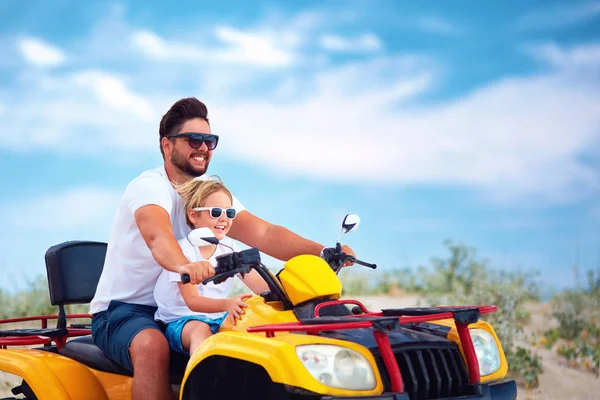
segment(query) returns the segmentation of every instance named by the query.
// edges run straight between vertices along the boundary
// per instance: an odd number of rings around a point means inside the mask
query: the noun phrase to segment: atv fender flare
[[[296,352],[296,345],[315,344],[331,344],[350,348],[362,354],[371,364],[375,365],[372,355],[363,347],[351,342],[343,342],[333,339],[309,335],[283,334],[270,338],[261,335],[236,332],[221,332],[208,338],[191,357],[182,384],[184,386],[191,372],[209,357],[218,356],[245,361],[262,367],[268,375],[273,383],[302,388],[313,393],[343,395],[349,395],[347,391],[326,386],[313,377],[302,363]],[[379,376],[376,375],[376,385],[372,390],[354,391],[349,394],[360,395],[372,395],[380,393],[383,389],[383,385]]]
[[[0,350],[0,371],[10,373],[18,376],[25,380],[36,396],[38,400],[69,400],[74,399],[109,400],[102,385],[92,372],[82,364],[78,362],[57,354],[45,351],[25,349],[12,349],[10,350]]]

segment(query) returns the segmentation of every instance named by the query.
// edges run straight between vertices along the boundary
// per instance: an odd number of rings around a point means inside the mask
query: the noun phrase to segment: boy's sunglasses
[[[195,149],[197,149],[201,147],[204,142],[209,150],[214,150],[217,146],[219,138],[218,135],[202,133],[190,132],[182,133],[174,134],[167,137],[169,138],[186,137],[190,146]]]
[[[236,214],[236,209],[234,208],[228,208],[224,209],[220,207],[198,207],[193,209],[195,211],[203,211],[205,210],[210,211],[210,216],[213,218],[220,218],[223,212],[225,212],[226,217],[231,220],[235,218]]]

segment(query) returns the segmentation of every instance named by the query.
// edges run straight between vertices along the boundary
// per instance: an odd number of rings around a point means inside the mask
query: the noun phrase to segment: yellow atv
[[[268,282],[270,290],[246,300],[248,305],[242,319],[235,324],[225,322],[218,333],[210,337],[189,358],[173,351],[171,359],[171,381],[175,393],[181,399],[285,399],[516,399],[516,382],[506,378],[507,364],[502,347],[491,325],[479,319],[482,314],[496,311],[496,306],[479,306],[385,309],[379,312],[370,312],[357,300],[341,299],[342,286],[337,274],[348,260],[373,268],[377,267],[343,254],[339,237],[336,246],[325,250],[323,256],[302,255],[289,260],[277,274],[272,273],[261,263],[259,251],[253,248],[219,257],[215,276],[208,281],[221,282],[229,277],[255,270]],[[64,304],[90,302],[103,266],[106,243],[75,241],[55,245],[45,253],[51,303],[59,307],[59,315],[6,320],[0,323],[39,319],[42,323],[42,329],[0,331],[0,370],[20,376],[23,382],[12,390],[15,395],[24,395],[26,399],[53,400],[79,399],[102,400],[130,399],[132,376],[103,354],[93,343],[88,326],[66,324],[68,319],[83,315],[65,315]],[[342,224],[342,235],[357,228],[360,218],[349,213]],[[197,242],[215,242],[216,238],[190,235]],[[56,328],[47,328],[47,320],[58,319]]]

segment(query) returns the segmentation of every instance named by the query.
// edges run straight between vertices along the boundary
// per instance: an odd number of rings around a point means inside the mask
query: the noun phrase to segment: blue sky
[[[44,270],[43,255],[48,246],[70,239],[106,240],[116,205],[126,184],[139,173],[162,163],[158,147],[158,121],[171,104],[182,97],[195,96],[207,103],[213,131],[222,137],[208,172],[220,175],[246,207],[261,217],[323,243],[334,244],[343,214],[353,211],[362,217],[360,229],[344,238],[361,259],[378,263],[380,270],[426,264],[432,256],[445,256],[443,242],[447,237],[475,247],[497,267],[512,270],[538,270],[547,289],[574,285],[573,264],[578,263],[583,270],[600,266],[600,1],[503,1],[491,5],[478,2],[338,1],[180,3],[176,7],[163,2],[32,2],[4,1],[0,3],[0,167],[4,171],[0,196],[0,269],[3,273],[0,289],[17,289]]]

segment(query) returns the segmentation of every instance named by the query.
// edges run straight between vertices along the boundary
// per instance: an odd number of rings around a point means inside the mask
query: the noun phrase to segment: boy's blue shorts
[[[181,337],[183,329],[186,323],[195,320],[205,323],[209,326],[212,334],[217,333],[221,325],[227,316],[227,312],[222,317],[213,319],[203,316],[195,315],[183,317],[168,324],[165,333],[170,346],[172,350],[189,355],[189,352],[184,349],[182,344]]]

